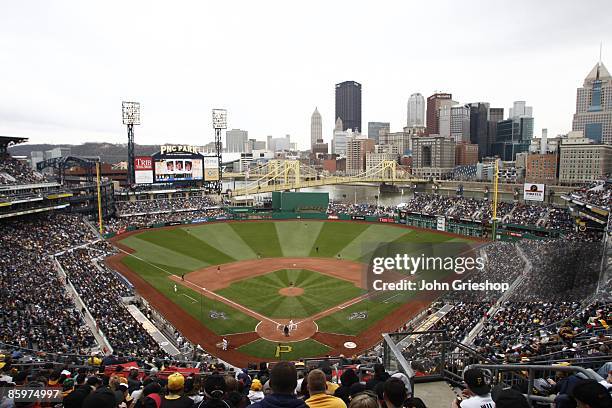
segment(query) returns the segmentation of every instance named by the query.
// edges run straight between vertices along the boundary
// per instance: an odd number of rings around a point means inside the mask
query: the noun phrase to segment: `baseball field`
[[[451,242],[469,243],[468,239],[447,234],[408,228],[402,225],[310,220],[306,221],[260,221],[207,223],[147,230],[125,234],[113,240],[122,252],[106,261],[122,273],[135,285],[137,290],[191,341],[235,364],[275,359],[294,359],[342,353],[348,355],[367,349],[381,340],[381,333],[394,330],[429,304],[434,298],[425,294],[413,295],[413,291],[370,295],[364,289],[365,264],[381,243],[393,243],[405,248],[405,252],[422,251],[423,244]],[[223,337],[229,341],[228,351],[217,348]],[[291,329],[287,337],[284,326]]]

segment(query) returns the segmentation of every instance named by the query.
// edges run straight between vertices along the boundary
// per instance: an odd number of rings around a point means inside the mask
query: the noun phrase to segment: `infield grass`
[[[331,307],[357,297],[364,293],[363,289],[356,287],[353,283],[308,270],[300,269],[283,269],[263,275],[234,282],[230,286],[216,291],[216,293],[259,313],[270,318],[303,318],[314,315]],[[292,282],[294,287],[303,289],[304,293],[298,296],[284,296],[279,294],[280,289],[290,287]]]
[[[315,340],[311,339],[296,342],[278,343],[272,342],[261,338],[238,348],[240,352],[259,358],[275,360],[284,360],[293,361],[302,358],[323,356],[328,354],[331,348]],[[277,348],[280,344],[282,346],[281,350],[286,351],[277,354]],[[287,352],[287,347],[291,347],[291,351]]]

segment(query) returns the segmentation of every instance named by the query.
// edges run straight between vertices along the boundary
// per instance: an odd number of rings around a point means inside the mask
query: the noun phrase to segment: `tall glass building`
[[[361,84],[354,81],[346,81],[335,85],[335,119],[341,118],[343,125],[343,130],[351,129],[355,132],[362,132],[361,119]]]
[[[425,99],[422,94],[418,93],[413,93],[410,97],[407,104],[407,127],[421,127],[425,126]]]
[[[599,61],[585,79],[582,87],[577,89],[576,106],[576,112],[573,117],[572,130],[577,131],[583,131],[585,137],[593,140],[598,143],[612,144],[612,78],[604,65]]]

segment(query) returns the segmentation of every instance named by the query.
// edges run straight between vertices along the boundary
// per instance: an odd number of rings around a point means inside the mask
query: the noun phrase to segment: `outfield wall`
[[[277,212],[268,211],[260,212],[254,210],[237,212],[232,212],[230,208],[228,213],[222,216],[194,218],[176,222],[164,223],[156,223],[145,227],[129,226],[114,233],[103,234],[103,238],[111,238],[128,232],[153,228],[204,223],[206,222],[262,220],[332,220],[402,224],[418,228],[434,230],[460,235],[485,239],[491,237],[491,225],[468,220],[445,217],[403,212],[395,216],[372,216],[341,214],[313,213]],[[498,224],[497,231],[497,239],[509,241],[524,239],[537,239],[556,238],[560,236],[559,231],[548,230],[543,228],[510,224]]]

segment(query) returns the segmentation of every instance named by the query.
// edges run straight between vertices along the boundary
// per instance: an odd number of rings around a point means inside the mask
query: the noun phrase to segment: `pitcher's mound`
[[[279,289],[279,293],[280,295],[293,297],[294,296],[299,296],[303,294],[304,293],[304,289],[297,287],[287,287]]]

